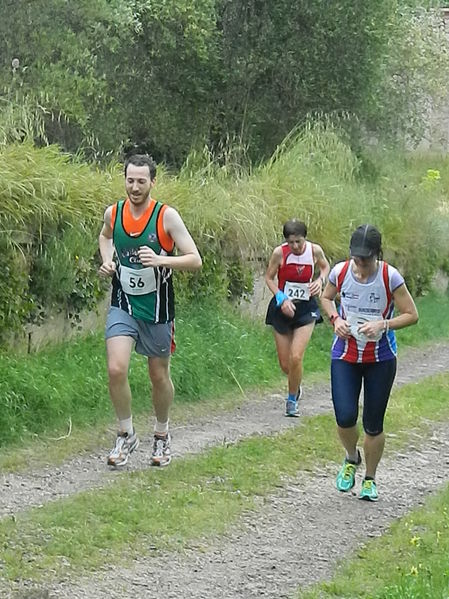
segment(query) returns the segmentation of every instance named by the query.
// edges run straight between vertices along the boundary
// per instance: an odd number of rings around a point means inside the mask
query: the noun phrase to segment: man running
[[[157,466],[166,466],[171,462],[169,424],[169,409],[174,397],[174,389],[170,374],[170,357],[174,350],[174,322],[175,310],[172,277],[172,270],[195,270],[201,267],[202,261],[196,246],[182,219],[175,209],[153,199],[150,194],[156,179],[156,163],[148,155],[133,155],[125,161],[124,169],[127,198],[108,207],[105,212],[99,243],[102,264],[99,270],[100,275],[112,277],[112,294],[105,332],[110,397],[118,419],[118,431],[115,443],[106,461],[110,465],[116,467],[125,465],[131,453],[138,447],[139,441],[133,425],[131,406],[131,393],[128,377],[128,371],[132,349],[148,358],[149,375],[152,386],[152,400],[156,416],[151,464]]]

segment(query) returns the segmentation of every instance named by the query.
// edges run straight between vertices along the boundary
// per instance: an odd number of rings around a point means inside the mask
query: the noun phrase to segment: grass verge
[[[92,450],[108,442],[115,423],[108,395],[103,337],[101,333],[30,355],[0,354],[0,396],[3,417],[0,421],[0,445],[5,442],[0,459],[0,471],[13,471],[42,463],[62,461],[75,452]],[[176,390],[176,400],[171,412],[172,422],[183,422],[208,414],[233,409],[258,389],[285,388],[286,384],[278,365],[271,330],[260,322],[248,319],[233,310],[211,306],[185,308],[177,320],[177,335],[178,347],[172,362],[172,374]],[[449,297],[434,294],[419,299],[420,321],[418,325],[398,332],[400,351],[406,347],[449,338]],[[133,409],[139,429],[146,428],[150,403],[150,393],[146,362],[141,356],[133,355],[130,370],[130,378],[133,394]],[[307,379],[329,374],[331,329],[326,323],[317,327],[305,357],[304,368]]]
[[[147,553],[149,548],[174,549],[223,531],[245,510],[255,509],[255,497],[272,493],[285,479],[305,470],[311,471],[333,461],[341,452],[335,433],[334,419],[330,414],[306,418],[298,428],[272,437],[254,437],[233,445],[216,447],[203,455],[178,460],[166,471],[148,471],[121,475],[113,486],[85,493],[0,521],[0,571],[5,579],[25,579],[40,580],[94,570],[108,563],[109,549],[113,543],[114,554],[127,555],[130,560],[138,553]],[[423,441],[431,424],[430,420],[449,419],[449,375],[435,377],[420,384],[408,385],[395,394],[386,429],[394,435],[388,443],[389,452],[404,446],[408,438],[405,431],[418,430]]]
[[[345,564],[331,581],[319,584],[297,595],[298,599],[352,599],[369,597],[373,599],[446,599],[449,595],[449,567],[447,557],[449,553],[449,485],[428,500],[422,508],[413,511],[392,525],[387,532],[377,539],[370,542],[345,560]]]

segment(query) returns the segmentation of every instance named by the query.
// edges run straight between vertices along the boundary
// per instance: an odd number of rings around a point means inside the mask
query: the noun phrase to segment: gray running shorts
[[[137,353],[149,357],[168,357],[173,353],[175,348],[174,335],[174,321],[166,323],[151,323],[136,319],[120,308],[111,306],[107,316],[105,332],[105,338],[108,339],[113,337],[122,336],[132,337],[136,341],[135,349]]]

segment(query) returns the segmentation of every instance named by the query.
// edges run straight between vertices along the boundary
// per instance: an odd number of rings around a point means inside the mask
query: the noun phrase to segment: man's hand
[[[116,265],[114,261],[109,261],[111,262],[104,262],[100,267],[98,273],[99,271],[100,276],[107,277],[111,277],[115,274],[116,270]]]
[[[150,247],[146,246],[141,246],[138,251],[139,260],[144,267],[156,267],[161,265],[161,256],[155,253]]]

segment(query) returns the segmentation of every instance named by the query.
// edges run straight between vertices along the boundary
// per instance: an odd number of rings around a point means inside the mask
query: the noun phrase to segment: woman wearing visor
[[[361,500],[376,501],[378,497],[375,479],[376,470],[383,453],[385,441],[383,426],[385,412],[396,372],[396,356],[397,352],[395,330],[415,324],[418,320],[417,308],[399,271],[382,260],[381,234],[372,224],[360,225],[353,233],[350,242],[350,259],[339,263],[331,270],[328,283],[321,299],[321,305],[333,325],[335,334],[331,352],[331,378],[332,396],[339,438],[346,452],[345,458],[336,480],[337,490],[344,492],[350,491],[355,484],[356,469],[363,461],[358,447],[359,431],[357,424],[360,393],[363,381],[364,392],[363,415],[365,472],[359,496]],[[340,305],[337,311],[335,300],[338,293]]]

